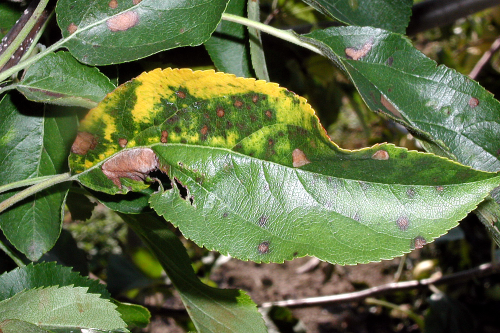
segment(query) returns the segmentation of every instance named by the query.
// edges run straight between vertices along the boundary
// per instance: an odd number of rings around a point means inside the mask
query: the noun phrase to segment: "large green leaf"
[[[20,82],[15,85],[17,89],[25,95],[29,100],[60,105],[73,106],[79,106],[89,108],[95,107],[99,101],[103,99],[105,95],[115,88],[108,78],[104,75],[96,68],[85,66],[80,63],[67,52],[50,53],[28,68]]]
[[[81,62],[93,65],[103,65],[112,64],[135,60],[165,50],[183,46],[191,46],[198,45],[206,41],[217,26],[226,7],[228,0],[178,0],[174,1],[138,0],[125,1],[107,0],[77,1],[69,0],[59,0],[56,9],[58,24],[66,41],[64,45]]]
[[[84,328],[89,329],[128,332],[125,328],[125,324],[116,310],[116,306],[107,299],[100,298],[98,294],[92,294],[87,292],[87,288],[67,286],[61,287],[54,286],[45,288],[26,290],[18,293],[10,298],[0,302],[0,322],[7,320],[21,320],[30,323],[36,324],[40,327],[49,329],[53,327],[71,329],[75,330]]]
[[[324,14],[347,24],[361,26],[370,26],[380,28],[399,33],[405,33],[411,14],[411,9],[413,4],[413,0],[400,0],[396,1],[390,0],[373,0],[366,2],[359,0],[338,0],[334,1],[328,0],[302,0]]]
[[[267,332],[264,322],[255,305],[245,292],[235,289],[218,289],[210,287],[202,283],[195,274],[191,266],[189,257],[181,241],[168,228],[166,224],[154,215],[121,215],[124,219],[146,244],[157,257],[180,295],[199,333],[212,332]]]
[[[249,53],[248,36],[247,29],[243,25],[222,20],[217,27],[217,28],[210,38],[204,44],[209,54],[217,69],[221,71],[234,74],[241,77],[253,77],[250,65]],[[230,0],[225,12],[236,15],[244,16],[246,4],[247,0]]]
[[[278,262],[298,256],[313,255],[327,261],[348,264],[391,258],[431,241],[453,227],[487,195],[500,181],[496,174],[477,171],[435,155],[411,151],[386,144],[351,152],[340,149],[330,141],[310,106],[301,98],[275,84],[209,71],[160,69],[144,74],[120,87],[90,112],[82,123],[79,143],[86,148],[70,155],[70,167],[84,186],[111,194],[143,189],[149,172],[158,169],[168,174],[163,187],[152,195],[150,201],[152,207],[198,244],[246,260]],[[87,141],[98,142],[89,148]]]
[[[76,131],[76,117],[47,111],[42,105],[28,103],[24,100],[14,102],[9,93],[2,98],[0,105],[0,113],[2,117],[0,124],[0,177],[0,185],[35,177],[58,174],[67,171],[67,156]],[[38,259],[55,244],[61,230],[63,204],[69,184],[61,184],[38,193],[28,198],[0,214],[0,226],[4,234],[15,247],[33,261]],[[17,191],[11,191],[0,194],[0,202],[14,195]]]
[[[24,290],[53,286],[71,286],[84,287],[88,288],[88,292],[99,294],[105,298],[109,298],[110,296],[104,285],[100,284],[97,280],[92,280],[88,278],[80,276],[78,273],[71,271],[71,268],[58,265],[53,262],[49,263],[30,264],[21,268],[18,268],[6,273],[0,275],[0,300],[5,300]]]
[[[435,62],[413,47],[410,41],[403,36],[374,28],[343,27],[318,30],[305,36],[307,41],[317,45],[350,76],[368,106],[374,111],[381,112],[402,123],[412,131],[422,135],[426,139],[441,147],[442,152],[464,164],[480,170],[496,172],[500,169],[499,151],[500,153],[500,103],[488,92],[476,82],[457,72],[442,65],[436,66]]]
[[[17,333],[21,332],[26,333],[51,333],[51,332],[38,327],[37,325],[20,320],[8,319],[0,322],[0,332],[5,333]]]

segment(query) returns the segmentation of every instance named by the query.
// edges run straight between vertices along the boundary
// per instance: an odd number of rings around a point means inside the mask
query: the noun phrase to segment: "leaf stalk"
[[[0,213],[15,204],[34,194],[39,192],[45,189],[55,185],[63,182],[75,180],[76,178],[71,176],[69,172],[68,173],[60,174],[53,176],[34,185],[20,192],[16,193],[16,194],[0,203]]]

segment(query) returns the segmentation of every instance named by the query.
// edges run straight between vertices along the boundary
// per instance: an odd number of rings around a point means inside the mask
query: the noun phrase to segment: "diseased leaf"
[[[397,1],[389,0],[372,0],[368,2],[360,0],[338,0],[334,1],[328,0],[302,0],[324,14],[349,25],[364,26],[370,26],[380,28],[391,31],[404,34],[408,25],[412,11],[411,10],[413,4],[413,0],[401,0]]]
[[[193,322],[200,333],[207,332],[239,332],[243,333],[256,332],[267,332],[264,322],[255,304],[245,292],[237,289],[219,289],[210,287],[202,283],[195,274],[191,265],[191,261],[183,245],[176,235],[169,230],[166,224],[153,214],[145,214],[141,215],[120,215],[143,240],[160,261],[167,274],[179,293]]]
[[[22,320],[26,322],[36,324],[42,328],[49,328],[53,326],[60,328],[107,330],[111,330],[120,329],[125,331],[125,324],[116,310],[116,306],[108,300],[99,297],[99,295],[87,293],[87,288],[67,286],[61,287],[52,287],[26,290],[18,293],[10,298],[0,302],[0,322],[7,320]]]
[[[440,146],[441,154],[447,154],[461,163],[480,170],[495,172],[500,170],[499,150],[500,146],[500,104],[494,97],[477,83],[463,75],[442,65],[436,66],[435,62],[413,47],[410,41],[403,36],[374,28],[343,27],[319,30],[307,35],[305,40],[318,46],[350,76],[366,103],[372,110],[383,113],[403,124],[413,132],[419,134],[434,144]]]
[[[28,68],[21,81],[16,86],[17,90],[23,93],[29,100],[59,105],[84,107],[89,109],[96,106],[98,102],[104,98],[106,94],[113,90],[115,87],[106,76],[99,72],[98,68],[85,66],[80,63],[68,52],[58,52],[49,54]]]
[[[95,190],[113,194],[143,189],[149,183],[161,183],[149,176],[152,171],[169,176],[150,197],[151,207],[179,228],[185,236],[210,249],[242,259],[260,262],[280,262],[299,256],[311,255],[330,262],[349,264],[388,259],[424,245],[453,227],[487,195],[500,181],[496,174],[477,171],[440,157],[384,144],[356,151],[342,150],[330,141],[310,106],[301,98],[275,84],[209,71],[159,69],[142,75],[118,88],[89,113],[81,124],[80,131],[97,143],[70,155],[70,166],[82,184]]]
[[[250,65],[249,53],[248,36],[246,27],[240,24],[222,20],[213,34],[204,44],[209,54],[217,69],[224,72],[234,74],[241,77],[253,77],[252,71]],[[244,16],[247,0],[230,0],[225,12],[236,15]]]
[[[0,113],[2,117],[0,124],[0,177],[0,186],[17,181],[42,176],[58,174],[67,171],[67,158],[69,151],[69,147],[76,131],[76,117],[70,113],[66,114],[60,114],[39,104],[24,104],[24,109],[18,109],[10,94],[5,94],[0,103]],[[14,246],[31,260],[36,261],[55,244],[60,232],[62,220],[63,203],[69,186],[66,182],[35,194],[0,214],[0,227],[7,238]],[[0,202],[10,197],[19,191],[15,190],[0,194]]]
[[[0,332],[5,333],[20,333],[18,332],[27,333],[51,333],[51,332],[38,327],[37,325],[20,320],[8,319],[0,322]]]
[[[63,37],[67,38],[65,45],[73,55],[81,62],[92,65],[106,65],[136,60],[161,51],[184,46],[192,46],[201,44],[208,39],[217,26],[226,7],[228,0],[193,0],[171,1],[144,0],[122,1],[84,1],[62,0],[57,3],[56,11],[58,24],[62,31]]]

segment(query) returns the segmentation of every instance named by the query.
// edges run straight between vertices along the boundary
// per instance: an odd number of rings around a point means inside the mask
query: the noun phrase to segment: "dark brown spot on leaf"
[[[216,111],[217,116],[219,117],[223,117],[225,114],[225,112],[223,108],[219,107],[218,107]]]
[[[257,121],[257,116],[255,114],[251,114],[250,117],[251,122],[253,122]]]
[[[174,94],[178,95],[176,96],[182,99],[186,98],[186,93],[182,91],[178,91]]]
[[[268,145],[270,146],[274,145],[274,140],[271,138],[269,138],[268,141]]]
[[[379,150],[372,155],[372,159],[379,160],[388,160],[390,157],[388,152],[384,150]]]
[[[168,131],[164,130],[161,133],[161,137],[160,142],[163,143],[167,143],[168,137]]]
[[[122,146],[122,148],[126,147],[126,146],[128,142],[128,140],[124,138],[120,138],[118,141],[118,142],[121,148]]]
[[[373,41],[368,41],[363,45],[361,49],[353,48],[346,48],[345,51],[346,56],[350,59],[357,60],[358,60],[362,58],[367,55],[367,54],[371,49],[373,45]]]
[[[206,135],[208,132],[208,126],[206,125],[204,125],[200,131],[200,132],[202,135]]]
[[[228,121],[226,123],[226,129],[229,129],[233,127],[233,126],[232,122]]]
[[[253,95],[252,97],[252,101],[253,103],[257,103],[259,98],[258,99],[258,95]]]
[[[97,146],[98,142],[97,138],[91,134],[87,132],[78,132],[77,136],[71,148],[71,152],[80,155],[86,155],[89,150],[93,150]]]
[[[122,188],[120,178],[129,178],[138,181],[143,181],[149,173],[158,169],[159,165],[158,158],[152,149],[148,148],[136,148],[128,150],[124,150],[116,154],[104,163],[101,168],[102,171],[117,187]]]
[[[272,112],[270,110],[266,110],[265,115],[270,119],[272,119]]]
[[[72,23],[68,26],[67,31],[71,34],[72,34],[77,31],[78,27],[73,23]]]
[[[118,4],[117,0],[111,0],[108,5],[111,9],[116,9],[118,5]]]
[[[301,150],[297,148],[292,153],[292,161],[293,167],[300,167],[305,165],[311,163],[307,158],[304,152]]]
[[[107,28],[113,32],[122,31],[128,30],[133,27],[138,23],[139,19],[139,15],[134,11],[129,11],[110,18],[106,21]]]
[[[411,199],[413,199],[414,198],[416,194],[416,190],[413,188],[409,188],[408,190],[407,188],[406,195]]]
[[[425,244],[426,246],[426,240],[421,236],[417,236],[414,240],[412,246],[413,244],[413,248],[418,249],[424,248],[423,247]]]
[[[386,62],[388,66],[392,66],[394,59],[392,56],[388,58]]]
[[[479,105],[479,100],[477,98],[473,97],[471,97],[468,103],[471,108],[475,108],[476,107]]]
[[[135,5],[139,4],[142,0],[133,0],[133,4]]]
[[[264,227],[266,224],[268,220],[268,216],[264,215],[262,215],[259,220],[258,224],[260,227]]]
[[[265,254],[269,252],[269,242],[265,242],[267,241],[260,243],[258,246],[258,250],[260,254]]]
[[[241,108],[243,106],[243,102],[241,100],[237,100],[234,102],[234,106],[238,108]]]
[[[444,187],[442,186],[436,186],[436,191],[441,192],[445,191],[444,190]]]
[[[406,231],[408,228],[410,223],[408,218],[404,216],[403,216],[399,218],[398,218],[396,222],[396,223],[398,227],[401,231]]]
[[[223,214],[224,219],[225,218],[228,217],[229,214],[226,212],[224,213]]]

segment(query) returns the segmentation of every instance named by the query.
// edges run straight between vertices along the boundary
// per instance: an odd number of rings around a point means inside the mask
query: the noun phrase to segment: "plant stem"
[[[316,47],[311,44],[304,42],[298,38],[296,34],[291,31],[281,30],[262,23],[258,22],[239,16],[226,13],[222,13],[222,19],[232,22],[238,23],[249,27],[257,29],[261,31],[289,42],[308,49],[312,51],[321,55],[324,55],[322,51]]]
[[[13,56],[16,51],[26,38],[33,28],[42,14],[48,4],[49,0],[41,0],[38,4],[33,13],[28,20],[19,33],[5,50],[0,56],[0,68]],[[4,79],[0,79],[1,82]]]
[[[424,320],[419,316],[413,312],[405,309],[400,306],[397,305],[386,301],[380,300],[373,298],[367,298],[365,301],[367,304],[378,305],[382,306],[399,311],[403,312],[404,313],[409,317],[418,325],[422,332],[423,330],[424,332],[425,323],[424,325]]]
[[[47,175],[49,176],[44,176],[26,179],[25,179],[11,183],[1,186],[0,187],[0,193],[1,193],[14,189],[27,186],[34,185],[46,180],[50,179],[54,177],[53,175]]]
[[[16,193],[16,194],[0,203],[0,213],[15,204],[30,196],[43,190],[50,187],[63,182],[70,181],[74,180],[70,173],[66,173],[53,176],[50,176],[50,178],[40,182],[20,192]]]
[[[21,63],[8,69],[5,71],[0,73],[0,82],[6,79],[12,75],[25,68],[37,61],[48,54],[55,51],[60,48],[62,48],[64,43],[67,42],[68,38],[63,38],[43,51],[30,58],[27,59]]]
[[[17,255],[13,252],[0,240],[0,249],[4,251],[16,264],[19,267],[24,267],[25,265],[23,261],[19,258],[18,259]]]

